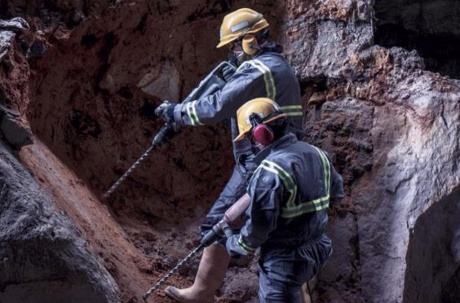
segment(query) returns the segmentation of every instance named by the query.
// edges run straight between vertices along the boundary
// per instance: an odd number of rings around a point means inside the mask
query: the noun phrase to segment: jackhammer
[[[227,238],[233,235],[232,229],[240,227],[241,216],[252,202],[250,196],[246,193],[225,212],[223,219],[214,225],[212,227],[202,238],[199,245],[195,248],[171,270],[165,275],[150,289],[141,297],[147,302],[147,298],[156,290],[170,278],[173,274],[177,272],[180,267],[185,264],[201,250],[201,249],[206,247],[223,238]]]
[[[226,82],[224,79],[223,74],[224,69],[227,71],[231,70],[235,71],[236,67],[228,61],[223,61],[214,68],[199,84],[181,103],[185,103],[205,97],[210,95],[221,89],[225,86]],[[103,194],[103,198],[107,198],[128,176],[151,152],[156,147],[158,147],[169,139],[180,130],[175,123],[165,123],[157,134],[153,138],[150,146],[138,160],[114,183],[107,192]]]

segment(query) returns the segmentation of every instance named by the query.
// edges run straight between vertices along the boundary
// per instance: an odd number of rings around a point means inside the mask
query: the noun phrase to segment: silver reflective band
[[[246,251],[249,252],[251,252],[255,250],[255,249],[247,245],[243,242],[242,235],[240,234],[237,244]]]
[[[250,23],[250,22],[246,20],[231,27],[230,29],[232,32],[233,33],[237,31],[243,29],[241,28],[249,27]]]
[[[186,103],[186,107],[187,115],[189,118],[191,122],[192,126],[200,125],[204,125],[203,124],[199,119],[196,109],[196,106],[197,100],[196,100]]]

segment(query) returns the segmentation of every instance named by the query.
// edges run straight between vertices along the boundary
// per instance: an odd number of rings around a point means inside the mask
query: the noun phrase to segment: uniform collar
[[[269,51],[278,53],[282,53],[283,51],[283,46],[274,42],[266,42],[261,45],[261,49],[265,51]]]
[[[298,140],[296,136],[291,132],[286,133],[284,136],[277,140],[272,144],[274,150],[278,149],[283,148],[286,146],[296,143]]]
[[[279,54],[283,53],[283,46],[279,44],[272,42],[266,42],[262,45],[261,46],[261,51],[260,51],[252,58],[256,58],[261,55],[267,52],[272,52],[279,53]]]
[[[296,143],[298,140],[296,136],[293,133],[289,132],[288,133],[270,145],[266,147],[258,153],[255,155],[254,159],[255,163],[259,164],[272,152],[290,145]]]

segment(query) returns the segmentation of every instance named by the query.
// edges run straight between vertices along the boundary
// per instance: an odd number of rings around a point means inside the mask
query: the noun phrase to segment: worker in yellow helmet
[[[235,142],[246,141],[258,146],[262,151],[256,155],[256,162],[260,164],[249,181],[247,192],[251,199],[251,203],[247,211],[248,217],[240,233],[230,236],[226,242],[227,251],[232,256],[248,255],[259,248],[259,302],[264,303],[302,303],[301,286],[316,275],[328,259],[332,251],[331,241],[324,232],[328,221],[327,211],[330,203],[342,199],[344,195],[342,178],[335,170],[327,154],[322,150],[310,144],[298,140],[287,128],[286,115],[276,103],[267,98],[256,98],[243,105],[237,112],[239,135],[235,138]]]
[[[239,134],[236,121],[236,111],[245,101],[260,97],[264,97],[276,100],[287,115],[289,128],[302,130],[302,108],[300,102],[300,87],[294,71],[282,54],[282,46],[278,44],[268,41],[269,33],[269,24],[262,14],[248,8],[241,8],[225,16],[220,29],[220,41],[217,47],[228,47],[229,59],[237,68],[224,70],[223,73],[226,83],[223,88],[212,94],[184,104],[177,104],[165,101],[154,112],[168,123],[174,123],[180,126],[196,126],[212,124],[223,121],[231,121],[232,140]],[[203,253],[194,283],[191,287],[184,289],[178,289],[174,287],[168,287],[165,291],[167,295],[180,302],[192,302],[205,303],[214,301],[214,293],[222,284],[230,259],[224,245],[217,243],[207,247]],[[201,229],[202,235],[209,231],[214,224],[221,220],[226,210],[245,194],[247,182],[257,165],[253,162],[254,155],[251,145],[244,141],[233,142],[233,149],[236,165],[230,178],[222,192],[207,215]]]

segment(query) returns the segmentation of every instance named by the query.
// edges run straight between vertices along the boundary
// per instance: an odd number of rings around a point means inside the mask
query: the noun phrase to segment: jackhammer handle
[[[243,214],[250,204],[251,200],[250,196],[246,193],[226,211],[222,220],[212,226],[212,229],[207,232],[202,238],[200,244],[204,246],[207,246],[224,237],[228,238],[233,235],[232,227],[235,228],[234,224],[238,225],[236,221]]]
[[[249,206],[251,202],[251,197],[246,193],[237,201],[225,212],[224,217],[224,221],[231,226],[233,222],[235,222],[245,211]]]
[[[223,87],[226,83],[222,75],[222,71],[225,67],[236,70],[236,67],[231,63],[227,61],[222,61],[202,80],[196,88],[192,90],[192,91],[181,103],[187,103],[194,100],[199,99],[199,97],[204,97],[212,94]]]
[[[202,245],[205,247],[209,246],[210,245],[219,239],[223,236],[223,232],[219,224],[215,224],[212,228],[212,229],[207,232],[202,238],[200,242],[200,245]]]
[[[236,71],[236,67],[227,61],[223,61],[215,67],[185,99],[182,103],[186,103],[199,98],[207,96],[214,93],[218,90],[225,86],[226,82],[223,78],[222,72],[224,68],[230,68]],[[169,122],[164,125],[151,141],[151,145],[143,155],[111,186],[107,192],[102,195],[106,198],[115,190],[140,163],[142,161],[146,158],[155,147],[159,146],[163,143],[174,133],[179,131],[180,126],[173,122]]]
[[[234,235],[233,230],[223,219],[219,224],[221,229],[223,233],[227,239]]]

